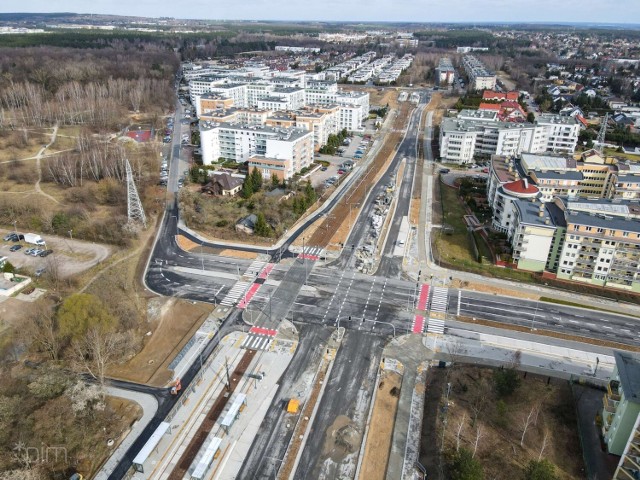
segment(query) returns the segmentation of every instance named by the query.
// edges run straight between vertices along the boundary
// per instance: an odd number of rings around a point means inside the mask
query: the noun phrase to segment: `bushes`
[[[482,466],[478,460],[474,459],[472,454],[467,448],[460,448],[452,457],[448,464],[449,476],[447,477],[453,480],[484,480],[484,474]]]
[[[519,374],[515,369],[511,368],[495,369],[493,376],[495,391],[499,397],[508,397],[514,393],[520,385],[521,381]]]

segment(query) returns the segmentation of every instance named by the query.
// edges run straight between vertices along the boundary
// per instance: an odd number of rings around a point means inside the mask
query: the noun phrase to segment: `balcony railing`
[[[614,400],[610,398],[608,394],[603,396],[603,406],[605,411],[612,414],[615,414],[619,402]]]
[[[617,380],[611,380],[607,385],[607,393],[609,397],[610,398],[615,401],[621,401],[620,382]]]

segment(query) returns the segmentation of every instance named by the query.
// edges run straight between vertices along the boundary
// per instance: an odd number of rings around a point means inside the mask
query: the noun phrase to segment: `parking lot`
[[[36,270],[42,267],[46,268],[54,263],[59,270],[61,276],[66,277],[86,270],[108,258],[112,252],[112,248],[109,246],[48,235],[41,235],[47,245],[39,247],[25,242],[2,241],[3,237],[12,231],[0,229],[0,257],[7,257],[9,262],[17,268],[24,269],[26,274],[34,274]],[[46,257],[36,257],[23,253],[28,249],[34,247],[53,250],[52,254]],[[23,247],[16,251],[9,251],[15,244]]]
[[[349,173],[350,169],[342,167],[344,163],[349,161],[353,162],[353,168],[365,156],[372,143],[372,139],[364,140],[362,136],[357,136],[350,137],[351,141],[350,145],[344,145],[340,148],[344,149],[341,155],[332,155],[316,154],[315,159],[331,163],[326,170],[322,169],[316,172],[312,178],[312,184],[316,187],[324,186],[327,180],[332,178],[336,179],[341,176]],[[342,174],[339,173],[340,169],[344,171]]]

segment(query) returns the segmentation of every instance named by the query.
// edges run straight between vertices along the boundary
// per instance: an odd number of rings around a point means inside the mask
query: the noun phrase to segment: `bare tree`
[[[456,451],[459,451],[460,445],[460,440],[462,432],[463,429],[466,422],[466,412],[464,412],[463,415],[459,421],[457,425],[456,438]]]
[[[536,408],[535,405],[534,405],[529,412],[527,416],[522,418],[522,434],[520,442],[520,446],[523,447],[525,435],[529,427],[533,421]]]
[[[480,441],[485,435],[485,431],[483,426],[479,423],[477,423],[476,428],[476,433],[474,441],[474,445],[473,449],[472,458],[475,457]]]
[[[62,280],[61,261],[57,255],[53,254],[46,257],[45,265],[46,271],[46,276],[49,280],[53,286],[54,290],[58,290]]]
[[[85,371],[99,382],[100,386],[103,387],[107,369],[114,363],[116,358],[120,355],[120,344],[118,336],[111,332],[103,332],[98,326],[90,329],[84,337],[73,342],[74,360],[77,367]]]
[[[27,315],[22,329],[20,330],[25,340],[33,345],[39,350],[45,352],[53,360],[58,360],[60,348],[60,344],[56,324],[55,315],[51,307],[43,301],[41,301],[34,304],[31,310]]]
[[[543,439],[538,458],[538,461],[541,461],[545,450],[549,442],[549,431],[546,427],[544,431],[544,435]]]

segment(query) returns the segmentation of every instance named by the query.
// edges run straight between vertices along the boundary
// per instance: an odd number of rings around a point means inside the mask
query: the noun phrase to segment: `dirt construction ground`
[[[383,480],[386,476],[386,470],[393,432],[398,401],[402,378],[398,373],[385,370],[380,379],[375,397],[375,404],[372,413],[370,427],[367,435],[365,451],[360,478],[371,480]]]
[[[113,253],[114,247],[104,245],[48,235],[41,236],[46,242],[46,248],[53,250],[53,254],[46,258],[34,257],[24,254],[25,250],[35,246],[24,242],[3,242],[1,238],[14,230],[0,229],[0,257],[5,255],[13,265],[19,268],[23,268],[31,273],[41,266],[45,266],[54,259],[58,261],[62,277],[68,277],[87,270],[95,265],[104,261]],[[11,253],[8,249],[17,244],[23,245],[21,249]]]
[[[345,238],[349,228],[349,204],[357,203],[362,204],[369,187],[374,184],[377,179],[385,170],[385,166],[393,157],[396,146],[402,138],[402,132],[409,118],[409,110],[412,106],[405,102],[401,105],[400,110],[393,123],[393,131],[388,134],[383,145],[370,165],[366,174],[362,176],[363,181],[356,183],[349,191],[345,193],[340,201],[333,209],[330,216],[325,217],[323,222],[309,238],[307,244],[309,245],[326,247],[330,243],[338,243]],[[326,232],[336,232],[331,239]],[[352,208],[352,216],[356,210]]]

